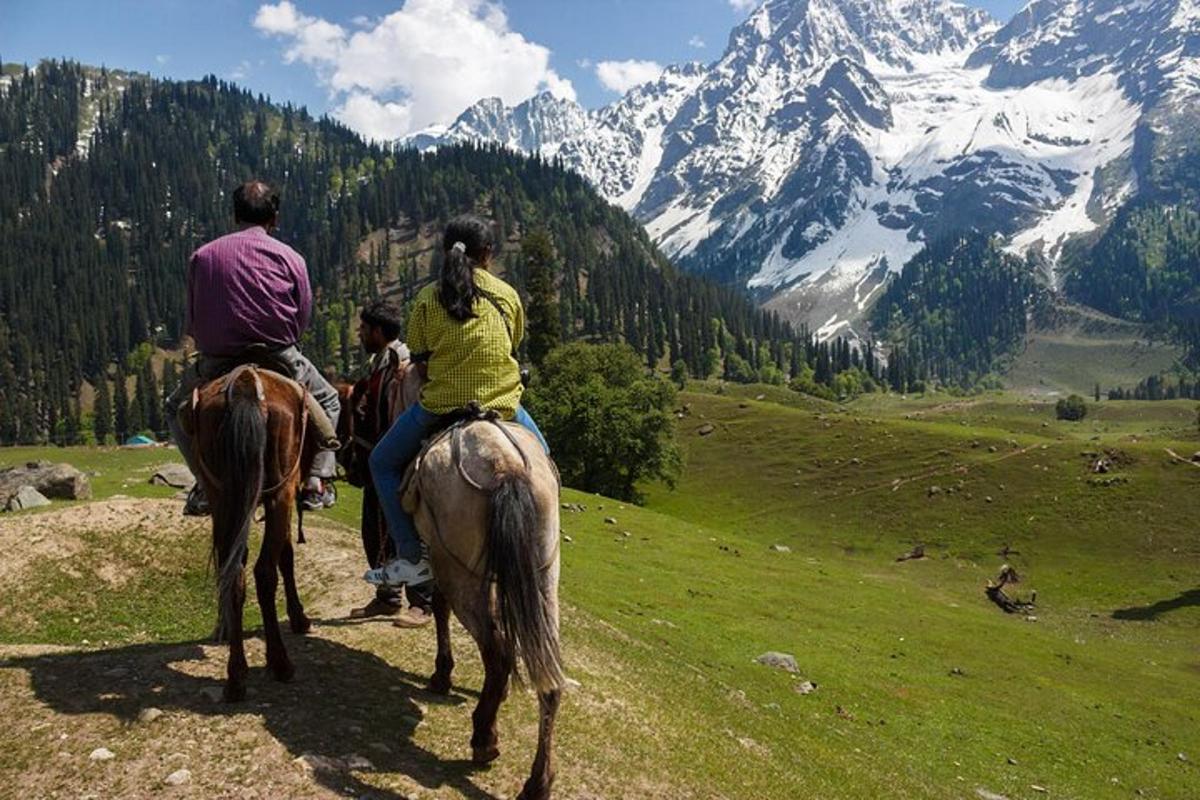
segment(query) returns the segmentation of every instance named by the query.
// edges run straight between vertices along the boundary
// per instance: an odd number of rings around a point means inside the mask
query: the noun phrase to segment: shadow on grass
[[[106,713],[131,724],[145,707],[182,711],[198,716],[260,715],[268,732],[295,757],[308,754],[320,756],[312,773],[315,781],[337,793],[380,800],[397,800],[405,796],[364,782],[333,761],[354,753],[370,759],[376,773],[402,773],[427,789],[450,788],[473,800],[495,800],[494,796],[474,784],[468,777],[478,769],[466,760],[443,760],[414,744],[411,737],[423,714],[417,702],[465,704],[462,693],[443,698],[423,690],[425,677],[401,670],[372,654],[317,637],[286,639],[297,668],[295,681],[285,684],[274,682],[265,668],[252,666],[248,680],[249,699],[241,704],[226,704],[211,698],[219,697],[224,681],[188,674],[189,662],[205,661],[204,642],[135,645],[99,651],[52,654],[0,660],[0,668],[25,669],[36,697],[58,713],[70,715]],[[225,648],[218,649],[223,675]]]
[[[1166,600],[1162,600],[1150,605],[1133,607],[1115,610],[1111,615],[1113,619],[1140,621],[1154,620],[1163,613],[1190,607],[1200,607],[1200,589],[1193,589],[1179,593],[1177,597]]]

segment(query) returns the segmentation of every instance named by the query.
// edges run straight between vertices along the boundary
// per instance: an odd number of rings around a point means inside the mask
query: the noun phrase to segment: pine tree
[[[130,408],[125,372],[122,367],[118,364],[114,385],[113,403],[114,417],[114,431],[117,437],[117,444],[124,443],[130,432],[129,418]]]
[[[108,437],[112,432],[112,403],[106,377],[101,373],[94,378],[95,392],[95,399],[93,413],[93,432],[97,444],[102,445],[106,444]]]
[[[145,369],[138,371],[135,380],[134,394],[129,404],[128,421],[128,435],[136,435],[147,428],[146,410],[148,406],[147,393],[147,387],[145,377]]]
[[[545,230],[540,228],[527,234],[521,243],[521,254],[526,277],[526,288],[530,297],[527,307],[527,350],[531,362],[536,366],[540,366],[549,352],[561,342],[561,324],[555,288],[553,243]]]

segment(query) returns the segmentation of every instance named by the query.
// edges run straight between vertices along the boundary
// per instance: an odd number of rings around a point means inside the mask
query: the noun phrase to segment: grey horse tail
[[[264,455],[267,437],[266,422],[259,403],[256,384],[248,374],[245,381],[239,379],[229,391],[226,412],[217,435],[217,458],[212,461],[222,479],[219,501],[212,504],[213,520],[213,559],[217,572],[219,626],[224,630],[230,614],[237,613],[235,595],[243,570],[253,513],[259,502],[264,480]]]
[[[529,681],[540,694],[562,689],[565,683],[559,644],[558,627],[547,602],[541,535],[541,519],[528,474],[504,475],[491,494],[490,532],[487,550],[487,573],[495,579],[498,610],[497,619],[500,636],[514,666],[518,655],[524,665]]]

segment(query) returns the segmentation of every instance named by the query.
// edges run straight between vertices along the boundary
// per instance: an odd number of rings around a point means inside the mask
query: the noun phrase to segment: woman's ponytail
[[[474,269],[478,266],[484,267],[492,255],[493,239],[491,228],[487,223],[475,216],[463,215],[450,222],[444,234],[443,243],[445,254],[438,285],[438,300],[451,317],[461,322],[475,316],[474,305],[480,294],[474,279]]]

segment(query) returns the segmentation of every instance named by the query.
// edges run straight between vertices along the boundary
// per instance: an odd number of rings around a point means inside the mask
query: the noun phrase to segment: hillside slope
[[[582,684],[567,696],[560,719],[560,798],[960,798],[1049,796],[1191,800],[1200,745],[1200,691],[1196,687],[1200,552],[1192,530],[1200,471],[1164,454],[1200,450],[1192,403],[1104,403],[1081,425],[1053,422],[1051,406],[995,395],[972,399],[867,397],[847,411],[821,403],[792,408],[754,400],[689,392],[678,432],[688,463],[676,491],[650,486],[647,509],[565,491],[562,594],[568,673]],[[334,517],[314,531],[297,564],[305,599],[323,620],[307,642],[288,637],[298,668],[297,684],[275,685],[263,675],[258,641],[252,642],[251,703],[233,712],[200,695],[218,684],[222,652],[196,643],[212,625],[202,531],[180,522],[166,501],[121,500],[0,520],[0,543],[24,572],[0,574],[0,697],[23,723],[0,732],[0,777],[9,785],[135,798],[181,766],[192,770],[194,797],[223,785],[294,796],[488,797],[513,791],[528,760],[536,715],[531,698],[515,692],[500,721],[504,755],[492,770],[472,773],[463,763],[478,660],[459,635],[460,692],[443,706],[417,688],[432,664],[432,634],[340,619],[362,597],[355,532],[337,524],[355,516],[355,492],[345,492]],[[1035,620],[1006,616],[984,599],[982,587],[1007,560],[1025,579],[1015,593],[1039,592]],[[83,466],[103,464],[100,493],[152,494],[126,452],[67,450]],[[1094,483],[1087,451],[1120,452],[1112,485]],[[792,675],[754,662],[769,649],[794,653],[801,671]],[[311,777],[290,761],[306,753],[328,758]],[[133,721],[146,705],[168,712],[155,728]],[[86,761],[98,745],[118,753],[108,765]],[[926,559],[897,563],[916,542],[926,544]],[[38,451],[0,451],[3,460],[25,460]],[[371,761],[347,770],[351,753]]]

